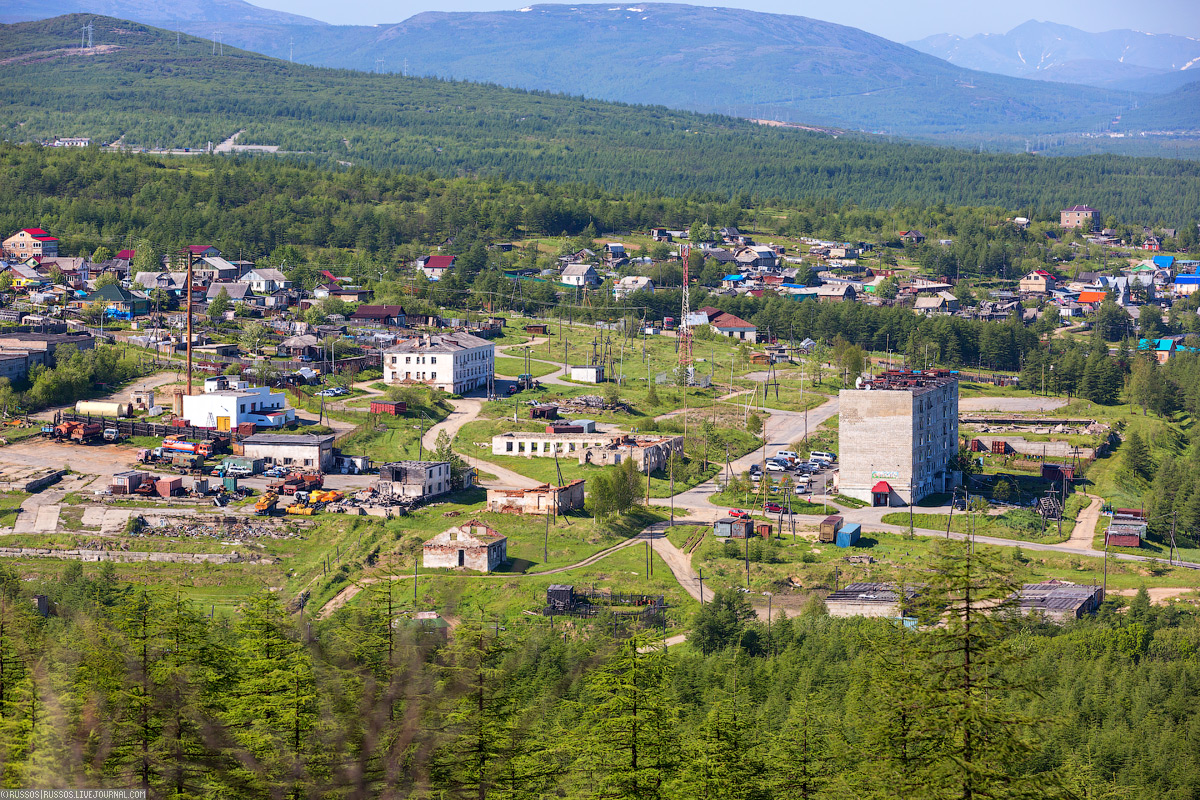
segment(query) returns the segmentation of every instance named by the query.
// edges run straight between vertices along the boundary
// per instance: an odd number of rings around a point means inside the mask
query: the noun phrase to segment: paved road
[[[838,413],[838,398],[833,398],[822,405],[808,411],[806,423],[805,413],[767,408],[769,418],[766,423],[766,453],[768,457],[780,450],[791,449],[792,444],[804,438],[806,429],[811,434],[826,420]],[[716,480],[712,480],[675,495],[673,504],[678,513],[682,511],[697,519],[712,521],[724,515],[724,509],[712,505],[707,499],[718,490]],[[739,475],[753,464],[762,462],[764,450],[760,448],[731,462],[733,474]],[[650,503],[659,506],[672,506],[672,498],[653,498]]]

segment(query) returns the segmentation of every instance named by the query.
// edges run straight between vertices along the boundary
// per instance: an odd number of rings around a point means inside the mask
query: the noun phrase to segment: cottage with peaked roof
[[[186,291],[187,277],[186,272],[164,272],[140,272],[133,278],[133,284],[143,291],[150,292],[156,289],[162,289],[177,296]]]
[[[88,295],[84,302],[88,306],[98,302],[107,304],[104,314],[111,318],[128,320],[136,316],[143,315],[149,312],[150,303],[148,297],[143,293],[126,289],[114,284],[108,284]]]
[[[507,561],[507,538],[494,529],[477,519],[467,522],[449,529],[426,541],[423,546],[422,563],[424,568],[470,569],[480,572],[491,572]]]
[[[900,238],[902,242],[914,244],[919,244],[924,243],[926,237],[923,233],[916,229],[901,231]]]
[[[655,289],[654,283],[650,278],[643,276],[626,276],[617,281],[613,287],[614,298],[618,299],[622,298],[631,293],[638,291],[645,291],[652,294]]]
[[[49,282],[48,278],[35,267],[24,264],[11,264],[6,271],[11,277],[12,285],[18,287],[24,288],[41,286]]]
[[[350,320],[356,322],[376,323],[391,326],[405,327],[407,320],[407,316],[403,306],[395,305],[361,305],[350,315]]]
[[[272,268],[260,268],[249,271],[241,278],[241,282],[249,283],[256,294],[269,294],[282,289],[291,289],[292,283],[280,270]]]
[[[209,286],[206,295],[206,302],[210,303],[218,297],[223,292],[227,295],[230,301],[236,305],[243,304],[254,306],[262,305],[262,298],[255,293],[249,283],[240,282],[232,283],[214,283]]]
[[[826,283],[817,287],[817,293],[816,297],[819,302],[835,302],[854,301],[857,297],[857,293],[852,283],[845,282],[840,282],[836,283]]]
[[[456,263],[456,257],[452,255],[430,255],[421,257],[417,261],[418,269],[431,281],[440,280],[449,270],[453,269]]]
[[[1038,269],[1030,272],[1021,279],[1019,283],[1019,290],[1023,293],[1047,294],[1055,288],[1056,280],[1052,274],[1045,270]]]
[[[712,329],[723,336],[753,343],[757,342],[757,329],[755,325],[729,313],[719,312],[708,315],[708,323]]]
[[[599,285],[600,279],[594,268],[590,265],[581,263],[567,265],[562,271],[561,282],[569,286],[578,287]]]

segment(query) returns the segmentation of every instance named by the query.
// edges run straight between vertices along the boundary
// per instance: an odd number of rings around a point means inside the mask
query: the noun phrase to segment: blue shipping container
[[[844,548],[852,546],[856,544],[860,538],[861,526],[856,523],[852,523],[843,526],[836,534],[836,546],[840,548]]]

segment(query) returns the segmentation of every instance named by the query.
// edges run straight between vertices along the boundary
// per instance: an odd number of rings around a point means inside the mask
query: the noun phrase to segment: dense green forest
[[[40,22],[0,26],[0,99],[6,111],[0,133],[7,140],[31,141],[62,136],[90,136],[99,143],[120,140],[129,147],[204,147],[244,130],[238,143],[275,145],[302,158],[334,166],[345,163],[431,172],[443,176],[475,175],[583,183],[615,191],[726,202],[735,197],[832,202],[875,209],[910,204],[996,205],[1047,213],[1084,201],[1129,224],[1188,218],[1200,207],[1200,167],[1196,162],[1107,156],[1055,159],[1024,155],[983,154],[911,144],[890,144],[877,137],[768,128],[741,120],[466,83],[312,68],[226,48],[223,55],[212,54],[212,43],[148,27],[102,17],[73,15]],[[82,23],[93,20],[102,50],[83,57],[73,50]]]
[[[1013,589],[1009,571],[1020,556],[948,542],[929,563],[908,613],[923,625],[913,630],[882,619],[831,619],[816,598],[795,618],[756,619],[743,594],[724,590],[696,616],[692,645],[664,650],[643,637],[614,641],[604,620],[591,628],[537,619],[504,628],[465,615],[451,639],[394,621],[400,602],[390,584],[376,585],[327,621],[309,621],[268,592],[246,602],[236,618],[210,618],[166,589],[118,582],[111,565],[66,564],[59,578],[33,588],[49,594],[51,617],[34,614],[26,587],[8,567],[0,568],[0,734],[4,786],[143,788],[153,797],[664,798],[948,798],[953,797],[1188,798],[1200,791],[1200,627],[1193,613],[1151,605],[1143,591],[1123,610],[1109,601],[1096,618],[1060,626],[983,610]]]

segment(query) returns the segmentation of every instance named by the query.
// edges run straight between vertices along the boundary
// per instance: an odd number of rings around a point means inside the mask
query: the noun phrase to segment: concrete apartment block
[[[958,453],[958,380],[947,371],[932,370],[924,372],[892,371],[861,381],[859,388],[843,390],[839,393],[839,492],[876,506],[907,505],[933,493],[949,491],[959,480],[958,474],[950,471],[949,462]]]

